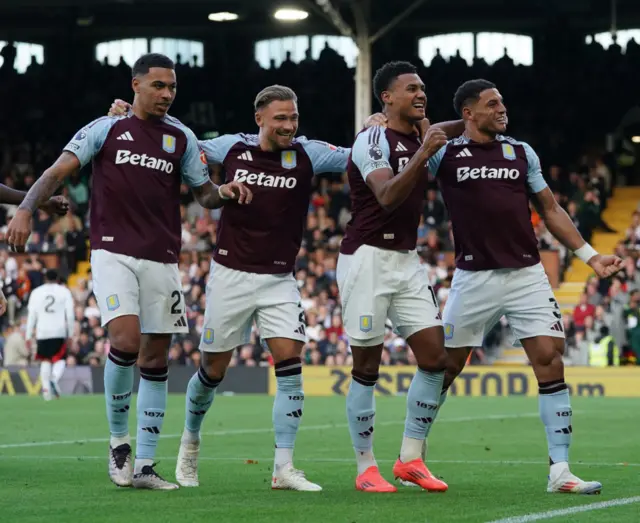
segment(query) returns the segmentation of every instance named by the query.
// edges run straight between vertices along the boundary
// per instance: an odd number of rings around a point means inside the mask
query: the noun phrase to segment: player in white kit
[[[538,157],[528,144],[502,135],[507,126],[507,110],[495,85],[485,80],[472,80],[461,85],[454,97],[454,106],[465,122],[465,134],[448,143],[429,160],[429,169],[438,181],[451,218],[456,254],[456,270],[443,316],[446,345],[450,358],[440,403],[444,402],[449,385],[462,370],[471,350],[482,345],[483,337],[503,315],[507,318],[516,339],[522,343],[538,381],[540,415],[546,430],[550,468],[547,491],[589,494],[600,493],[602,485],[595,481],[584,481],[569,472],[568,455],[572,432],[572,413],[562,360],[565,343],[560,311],[539,256],[529,210],[530,195],[549,230],[559,241],[592,267],[599,277],[606,278],[620,270],[622,261],[616,256],[602,256],[586,243],[566,213],[558,204],[543,178]]]
[[[36,360],[40,361],[40,378],[43,397],[47,401],[60,396],[59,382],[65,370],[68,345],[72,337],[74,328],[74,307],[73,296],[68,288],[58,283],[58,276],[56,270],[50,269],[46,272],[44,284],[36,288],[31,292],[28,303],[28,317],[26,331],[26,342],[31,344],[35,336],[36,346]]]

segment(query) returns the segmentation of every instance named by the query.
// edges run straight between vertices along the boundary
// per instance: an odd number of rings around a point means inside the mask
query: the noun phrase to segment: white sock
[[[200,433],[198,432],[192,432],[185,428],[183,431],[183,436],[182,434],[181,442],[187,444],[199,444],[200,442]]]
[[[53,364],[52,369],[52,374],[51,379],[57,387],[60,380],[64,373],[66,366],[66,360],[62,359]]]
[[[293,448],[276,448],[275,450],[274,467],[274,471],[288,463],[293,463]]]
[[[137,474],[142,472],[142,468],[146,466],[153,466],[155,460],[151,459],[141,459],[137,458],[135,459],[134,470],[134,474]]]
[[[552,480],[556,478],[566,471],[569,471],[569,466],[568,462],[559,462],[551,465],[550,468],[550,477]]]
[[[114,449],[124,444],[129,444],[130,446],[131,442],[130,435],[127,434],[126,436],[111,436],[110,439],[110,446]]]
[[[51,392],[50,387],[52,366],[51,362],[47,361],[42,361],[40,367],[40,377],[43,396],[48,400],[51,396]]]
[[[356,456],[358,476],[363,473],[370,467],[377,467],[377,463],[375,459],[372,451],[360,451],[356,449],[355,452]]]
[[[416,438],[410,438],[404,435],[403,438],[400,453],[400,460],[404,463],[420,458],[422,454],[423,448],[423,444],[424,440],[414,439]]]

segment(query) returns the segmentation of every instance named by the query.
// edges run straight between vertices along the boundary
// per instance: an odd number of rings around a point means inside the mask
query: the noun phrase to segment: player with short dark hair
[[[447,485],[432,475],[421,458],[422,444],[436,417],[446,362],[442,325],[438,303],[426,271],[416,251],[417,231],[428,179],[426,163],[446,141],[445,131],[460,133],[460,121],[430,126],[425,116],[427,99],[423,83],[412,64],[405,62],[389,62],[376,72],[373,83],[375,93],[387,118],[387,128],[371,127],[358,135],[352,149],[348,169],[353,214],[340,248],[337,276],[342,302],[343,325],[350,340],[353,358],[352,380],[347,397],[347,416],[358,469],[355,488],[368,492],[396,492],[396,488],[381,476],[372,450],[375,412],[374,389],[378,379],[386,320],[390,318],[396,331],[407,340],[417,360],[418,368],[408,392],[406,421],[400,455],[393,468],[394,477],[432,491],[446,491]]]
[[[168,490],[179,487],[164,480],[154,471],[154,457],[164,418],[167,399],[168,350],[173,333],[188,332],[178,266],[178,258],[181,246],[180,189],[182,179],[189,185],[198,202],[205,208],[219,208],[227,201],[248,202],[252,193],[240,183],[234,181],[218,187],[211,182],[205,157],[192,131],[166,114],[176,95],[177,81],[172,61],[162,54],[148,54],[139,58],[133,66],[132,87],[135,93],[132,115],[119,118],[100,117],[78,131],[52,166],[47,169],[30,190],[9,226],[8,243],[22,250],[31,231],[33,210],[46,200],[66,178],[91,161],[93,165],[93,188],[91,198],[91,259],[94,290],[100,309],[103,325],[107,326],[111,347],[105,370],[105,393],[110,431],[109,476],[119,486]],[[132,467],[128,417],[136,360],[140,367],[140,383],[137,402],[137,440],[135,466]]]
[[[454,94],[453,105],[456,114],[462,117],[463,111],[463,107],[472,104],[477,103],[482,92],[488,89],[495,89],[496,85],[489,81],[482,79],[478,79],[468,81],[460,85]]]
[[[547,228],[560,242],[593,268],[599,278],[609,277],[620,270],[622,262],[617,256],[601,256],[584,240],[564,210],[558,204],[543,178],[538,157],[529,144],[504,136],[508,124],[507,111],[502,96],[494,84],[479,78],[463,83],[454,94],[454,107],[464,120],[465,133],[444,145],[429,161],[429,169],[438,182],[451,218],[456,254],[456,268],[450,293],[444,311],[445,342],[450,358],[441,399],[442,404],[449,386],[464,367],[471,349],[482,345],[484,336],[504,314],[517,340],[522,343],[538,380],[540,415],[546,429],[550,467],[547,491],[589,494],[599,493],[603,485],[596,481],[585,482],[569,472],[568,453],[572,435],[572,413],[562,360],[565,343],[560,311],[539,256],[536,239],[530,218],[529,199],[531,195]]]

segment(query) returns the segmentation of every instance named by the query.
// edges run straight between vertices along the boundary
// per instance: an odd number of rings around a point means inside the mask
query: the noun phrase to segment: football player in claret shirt
[[[33,210],[46,201],[67,177],[92,161],[93,188],[91,199],[91,260],[94,290],[100,308],[102,324],[107,326],[111,347],[105,369],[105,395],[110,432],[109,477],[116,485],[167,490],[179,488],[158,475],[154,468],[155,452],[162,428],[167,400],[168,350],[173,333],[188,332],[178,264],[181,245],[180,186],[184,179],[203,208],[217,208],[226,203],[242,204],[251,200],[251,191],[241,183],[233,181],[218,187],[211,182],[205,158],[192,131],[167,114],[176,94],[177,84],[173,61],[162,54],[147,54],[137,60],[132,69],[132,87],[135,93],[132,114],[118,118],[100,117],[77,132],[56,162],[44,172],[25,197],[8,229],[8,242],[15,248],[22,249],[31,231]],[[138,361],[141,377],[137,401],[137,440],[135,462],[133,466],[128,424],[129,408],[134,378],[133,365]]]
[[[304,400],[301,353],[306,339],[305,316],[293,271],[302,240],[314,175],[321,173],[346,171],[349,150],[323,142],[296,136],[299,118],[296,93],[286,86],[272,85],[258,93],[254,102],[255,119],[259,129],[258,134],[233,134],[199,142],[208,161],[222,165],[228,181],[245,184],[253,193],[252,205],[244,207],[231,203],[223,208],[206,292],[207,304],[200,346],[203,356],[201,365],[187,387],[185,427],[178,456],[176,479],[183,486],[199,486],[198,459],[200,447],[200,427],[213,402],[216,389],[222,380],[235,348],[249,342],[252,324],[256,321],[261,339],[265,340],[274,359],[277,388],[273,409],[275,454],[271,488],[320,492],[321,487],[307,479],[304,474],[293,466],[294,444],[303,413]],[[112,115],[127,111],[127,104],[117,99],[111,109]]]
[[[440,404],[445,400],[448,387],[463,368],[471,350],[482,345],[484,336],[504,314],[517,340],[522,344],[538,381],[540,416],[546,430],[550,468],[547,491],[586,494],[600,493],[602,486],[599,482],[582,480],[571,473],[568,466],[569,448],[572,437],[572,412],[562,359],[565,342],[560,310],[541,262],[530,217],[529,200],[531,196],[548,229],[558,240],[592,268],[600,278],[607,278],[619,271],[623,262],[617,257],[599,254],[583,239],[571,220],[557,202],[543,178],[538,157],[529,144],[503,135],[507,127],[507,110],[501,94],[493,83],[480,79],[464,82],[454,95],[454,107],[464,120],[465,130],[462,135],[444,145],[429,161],[429,169],[437,180],[450,215],[456,252],[456,269],[443,316],[446,346],[450,357]]]
[[[374,78],[374,91],[387,118],[386,128],[374,126],[358,134],[352,149],[348,168],[352,216],[341,245],[337,268],[337,277],[342,303],[343,324],[350,341],[353,358],[352,380],[347,396],[347,417],[357,464],[356,489],[368,492],[395,492],[397,488],[382,478],[373,453],[373,442],[375,411],[374,390],[379,374],[386,320],[390,319],[396,331],[406,339],[416,358],[418,367],[408,391],[406,421],[399,458],[393,468],[394,477],[432,491],[446,491],[448,486],[429,472],[421,456],[424,440],[436,418],[446,363],[442,322],[436,296],[429,283],[427,271],[416,251],[417,231],[428,182],[427,162],[447,140],[446,133],[462,132],[462,122],[446,122],[431,126],[425,117],[426,101],[425,87],[414,66],[406,62],[389,62],[379,69]]]

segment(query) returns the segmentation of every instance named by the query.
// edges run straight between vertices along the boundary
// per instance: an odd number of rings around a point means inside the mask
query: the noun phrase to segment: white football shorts
[[[189,333],[186,315],[186,310],[178,264],[168,264],[136,258],[99,249],[91,252],[91,268],[93,280],[93,288],[101,315],[101,320],[103,327],[117,317],[128,315],[139,316],[142,334]]]
[[[287,338],[306,343],[306,323],[300,295],[295,278],[291,273],[281,274],[260,274],[234,270],[212,260],[208,283],[206,289],[206,309],[200,349],[205,352],[226,352],[250,342],[252,325],[255,319],[261,339],[278,338]]]
[[[445,344],[447,348],[466,347],[481,347],[485,336],[500,319],[504,315],[507,319],[514,336],[515,343],[522,339],[539,336],[565,337],[563,330],[560,310],[542,264],[537,264],[526,268],[471,271],[456,269],[453,279],[450,293],[444,309],[443,318],[445,334]]]
[[[390,319],[397,333],[405,339],[423,329],[442,325],[437,299],[433,290],[430,286],[426,266],[422,264],[416,251],[395,251],[364,245],[351,255],[339,254],[337,268],[337,281],[341,295],[343,323],[351,345],[359,347],[369,347],[381,344],[384,338],[386,319]]]

